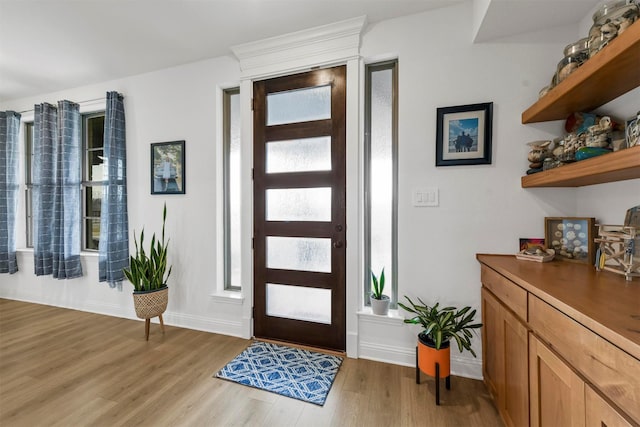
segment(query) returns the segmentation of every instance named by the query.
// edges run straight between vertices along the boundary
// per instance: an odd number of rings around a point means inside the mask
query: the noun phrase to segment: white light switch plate
[[[432,207],[439,206],[439,191],[437,187],[429,187],[427,188],[422,188],[414,189],[412,194],[412,198],[413,206],[420,207]]]

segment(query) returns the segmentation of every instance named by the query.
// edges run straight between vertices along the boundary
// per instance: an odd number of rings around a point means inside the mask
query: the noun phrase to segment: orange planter
[[[418,365],[420,370],[426,374],[434,377],[436,376],[435,367],[437,362],[439,365],[439,377],[444,378],[450,376],[450,347],[449,343],[443,343],[440,349],[436,350],[434,346],[429,344],[419,336],[418,345]]]

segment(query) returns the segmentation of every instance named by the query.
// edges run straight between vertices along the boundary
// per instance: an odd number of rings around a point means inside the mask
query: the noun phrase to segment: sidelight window
[[[398,148],[397,140],[397,60],[366,65],[365,120],[365,248],[364,297],[365,305],[370,305],[371,272],[378,276],[384,267],[386,282],[384,292],[391,300],[391,308],[397,305],[397,185],[398,178],[397,167]]]
[[[223,90],[223,144],[224,198],[223,202],[224,218],[224,290],[241,290],[241,250],[240,239],[241,217],[241,204],[240,175],[241,171],[240,142],[240,92],[239,88]]]

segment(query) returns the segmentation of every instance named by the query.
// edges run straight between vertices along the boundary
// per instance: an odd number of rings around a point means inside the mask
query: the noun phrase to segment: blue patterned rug
[[[226,379],[241,384],[261,389],[322,406],[332,385],[342,361],[341,357],[269,343],[256,341],[218,372],[215,377]]]

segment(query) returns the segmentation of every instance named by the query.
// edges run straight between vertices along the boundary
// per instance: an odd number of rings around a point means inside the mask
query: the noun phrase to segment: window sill
[[[240,291],[228,291],[224,290],[222,291],[218,291],[211,294],[213,301],[218,303],[238,305],[243,305],[244,301],[244,297]]]
[[[356,313],[361,320],[370,321],[374,321],[391,324],[403,323],[405,318],[401,315],[397,309],[390,309],[387,315],[385,316],[373,314],[371,307],[365,306],[364,308]]]
[[[80,256],[83,257],[94,258],[98,258],[99,256],[99,252],[97,251],[81,251]],[[35,249],[26,247],[24,248],[17,248],[16,251],[18,253],[29,253],[33,254],[34,250]]]

